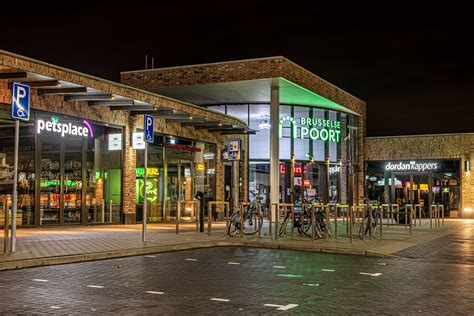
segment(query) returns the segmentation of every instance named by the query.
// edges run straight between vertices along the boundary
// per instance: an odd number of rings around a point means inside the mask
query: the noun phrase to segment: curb
[[[268,243],[246,241],[210,241],[206,242],[202,242],[140,248],[94,253],[49,257],[0,262],[0,271],[36,267],[64,264],[86,262],[100,260],[120,258],[159,253],[218,247],[243,247],[267,249],[273,249],[322,253],[350,255],[364,256],[380,258],[395,258],[398,256],[364,250],[345,248],[325,247],[288,244]]]

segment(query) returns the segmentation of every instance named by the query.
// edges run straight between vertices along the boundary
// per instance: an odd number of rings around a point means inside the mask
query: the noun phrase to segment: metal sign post
[[[232,167],[233,171],[232,184],[233,188],[232,197],[233,202],[232,209],[233,211],[238,209],[239,205],[239,190],[240,192],[239,183],[239,161],[241,157],[241,139],[230,139],[227,141],[228,155],[228,159],[232,161]],[[228,213],[227,216],[231,216]],[[229,211],[230,214],[230,210]]]
[[[14,82],[12,88],[12,110],[11,115],[14,120],[15,118],[15,129],[14,152],[14,170],[13,181],[12,204],[12,218],[11,231],[12,229],[11,237],[10,252],[16,252],[16,223],[18,203],[18,194],[17,190],[18,174],[18,158],[19,136],[19,120],[28,121],[30,114],[29,110],[30,106],[30,86]]]
[[[147,220],[147,169],[148,171],[147,164],[148,166],[147,157],[147,151],[148,143],[154,143],[154,119],[152,115],[144,114],[144,139],[145,143],[144,154],[144,192],[143,197],[144,195],[143,206],[143,213],[142,236],[142,242],[146,241],[146,234],[147,226],[146,228]]]

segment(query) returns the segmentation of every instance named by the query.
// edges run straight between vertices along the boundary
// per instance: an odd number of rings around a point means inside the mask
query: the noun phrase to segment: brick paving
[[[411,235],[405,227],[384,227],[384,237],[381,241],[378,232],[374,235],[374,239],[363,241],[356,239],[350,245],[343,226],[338,227],[340,234],[338,239],[320,240],[313,242],[308,238],[295,236],[294,240],[287,236],[280,238],[277,243],[269,237],[267,227],[261,237],[255,236],[236,237],[232,238],[226,236],[224,231],[225,227],[224,223],[216,223],[211,237],[204,233],[195,233],[195,226],[191,224],[181,224],[181,234],[175,235],[175,225],[171,224],[149,225],[147,242],[141,243],[141,225],[133,225],[92,226],[88,227],[80,226],[46,228],[20,229],[18,233],[17,253],[12,254],[0,254],[0,271],[6,263],[26,262],[30,260],[37,260],[32,266],[48,264],[40,260],[46,258],[55,258],[78,255],[102,254],[98,257],[90,256],[73,260],[80,261],[99,259],[152,252],[160,252],[162,248],[166,251],[222,245],[242,245],[258,247],[297,249],[312,251],[324,251],[360,254],[395,255],[410,257],[409,251],[403,252],[406,248],[418,253],[417,248],[411,248],[418,246],[425,248],[429,246],[436,247],[438,240],[450,235],[472,230],[473,223],[469,221],[453,220],[446,220],[446,225],[441,228],[430,230],[428,222],[424,222],[422,226],[413,228]],[[0,246],[3,246],[3,239],[0,238]],[[59,261],[55,263],[63,263],[68,261]]]

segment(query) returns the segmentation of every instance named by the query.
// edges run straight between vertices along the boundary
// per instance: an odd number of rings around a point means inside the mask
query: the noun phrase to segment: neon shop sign
[[[438,169],[440,164],[437,162],[420,162],[412,161],[406,162],[401,161],[397,162],[388,162],[385,166],[385,170],[390,171],[418,171],[418,172],[435,170]]]
[[[291,130],[291,138],[299,138],[303,139],[308,138],[312,140],[320,140],[326,142],[341,142],[341,125],[340,121],[329,120],[318,118],[309,118],[303,117],[297,120],[289,115],[280,118],[279,131],[280,139],[283,135],[283,125],[287,122],[289,122]],[[298,136],[298,130],[300,131]]]
[[[44,132],[51,132],[59,134],[63,137],[68,136],[76,136],[89,137],[93,138],[94,136],[93,130],[91,124],[86,120],[82,121],[83,125],[77,125],[70,122],[68,123],[61,123],[58,117],[52,116],[49,121],[42,119],[38,119],[36,122],[37,126],[36,127],[37,134],[40,134]]]

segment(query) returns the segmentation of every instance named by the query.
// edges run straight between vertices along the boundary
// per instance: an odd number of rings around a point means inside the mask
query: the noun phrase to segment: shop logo
[[[335,174],[340,172],[340,166],[338,165],[330,167],[329,168],[329,173],[330,175]]]
[[[76,125],[72,123],[63,123],[59,122],[59,117],[52,116],[49,122],[42,119],[37,119],[37,134],[40,134],[45,131],[49,132],[53,132],[59,134],[63,137],[67,135],[72,136],[94,137],[93,130],[91,125],[86,119],[81,122],[85,125],[83,126]]]
[[[400,162],[402,161],[398,162],[388,162],[385,166],[385,170],[390,171],[419,171],[417,172],[424,171],[435,170],[439,168],[439,163],[435,162],[431,162],[417,163],[416,161],[404,162]]]
[[[283,137],[283,126],[286,122],[290,122],[291,134],[291,138],[300,138],[302,139],[309,138],[312,140],[321,140],[327,142],[341,142],[341,126],[340,121],[336,121],[317,118],[307,118],[303,117],[299,119],[299,128],[300,132],[299,137],[297,132],[298,130],[298,126],[297,122],[292,116],[286,115],[280,119],[279,132],[280,138]]]

